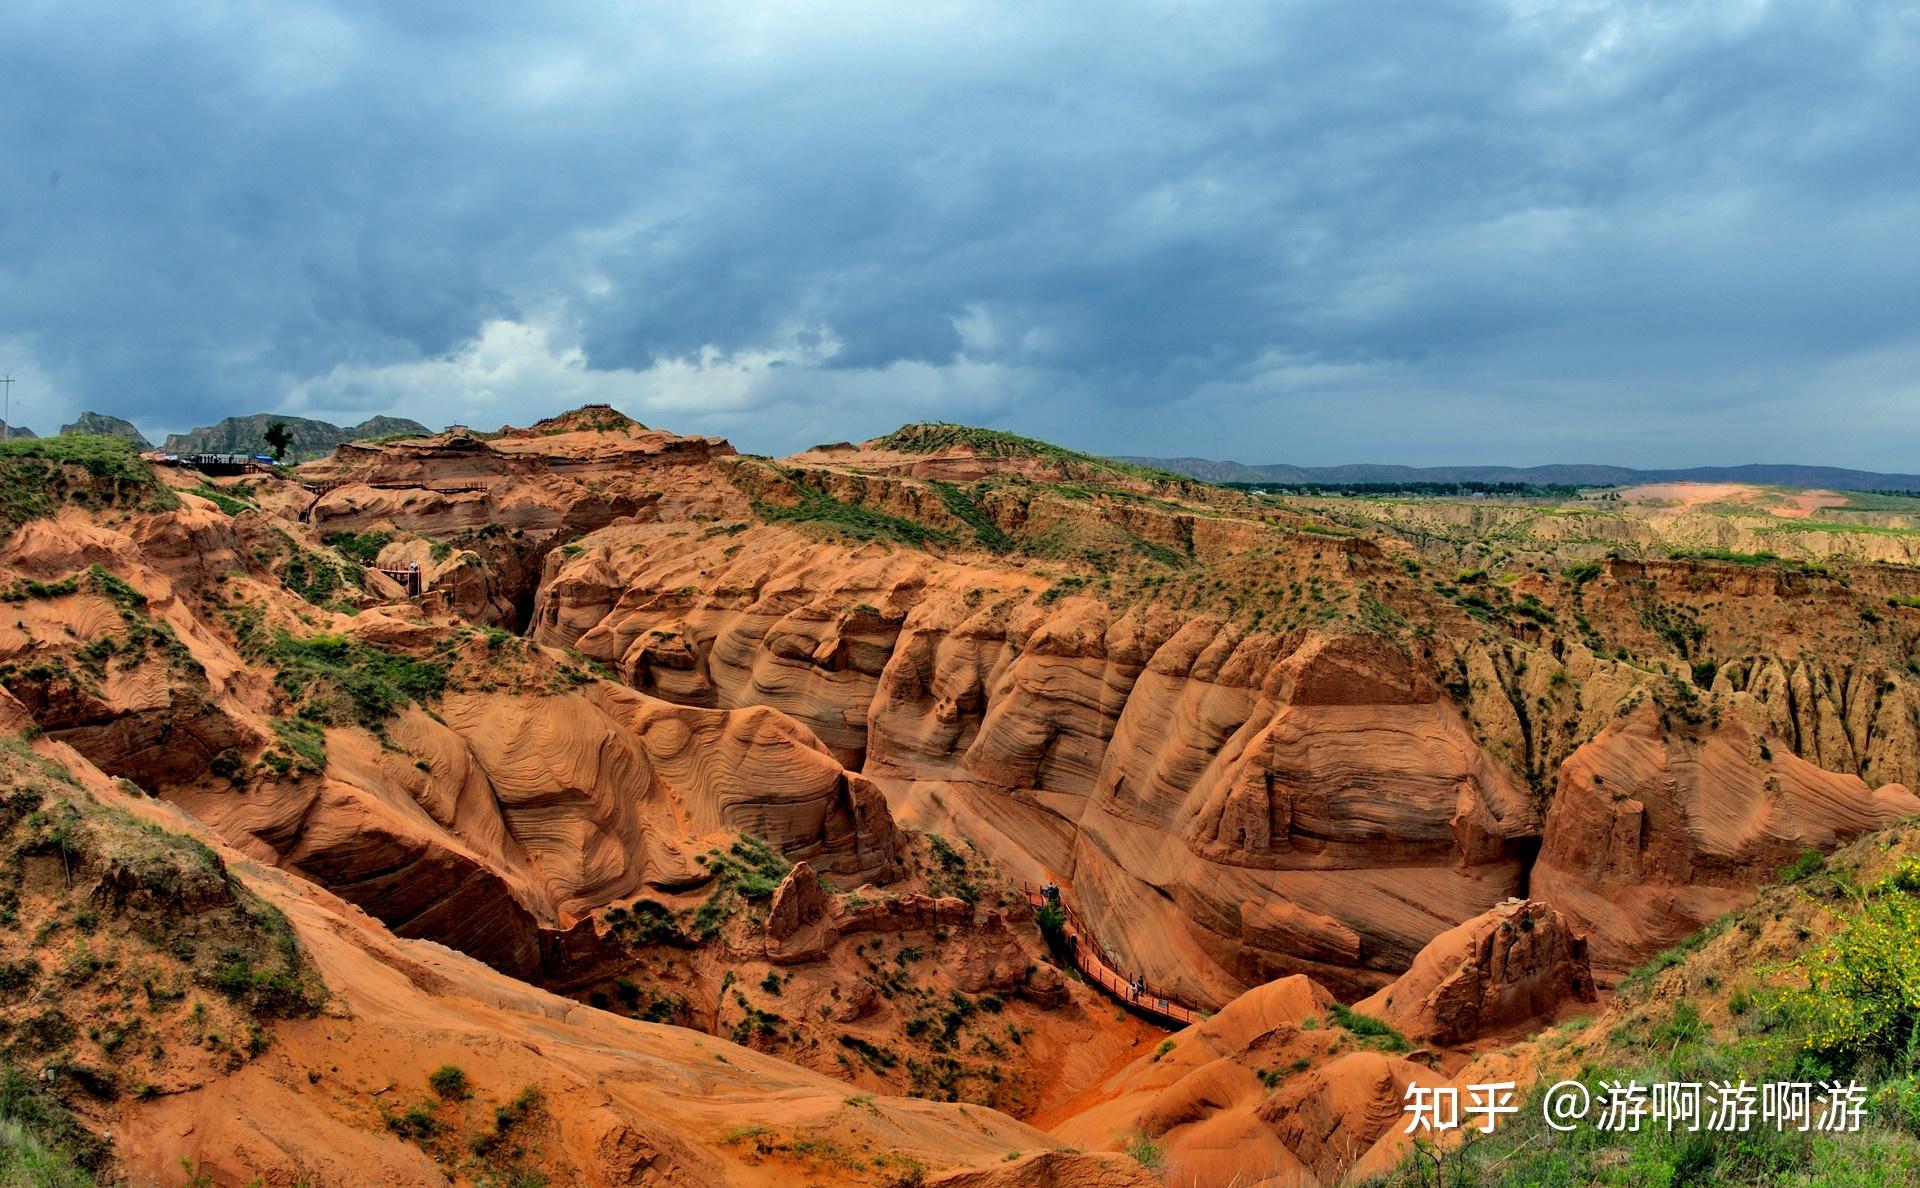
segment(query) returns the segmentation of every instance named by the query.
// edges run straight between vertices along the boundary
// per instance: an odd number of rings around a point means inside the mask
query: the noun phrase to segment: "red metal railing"
[[[1050,901],[1042,892],[1022,884],[1028,904],[1037,909],[1057,905],[1065,916],[1064,931],[1069,938],[1076,966],[1087,979],[1127,1005],[1141,1012],[1183,1026],[1198,1022],[1207,1017],[1204,1013],[1181,1004],[1143,981],[1137,992],[1132,981],[1122,976],[1105,950],[1073,909],[1065,904],[1063,899]]]

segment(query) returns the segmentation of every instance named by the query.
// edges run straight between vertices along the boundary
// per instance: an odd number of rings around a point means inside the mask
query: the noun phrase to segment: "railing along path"
[[[1099,942],[1073,909],[1061,899],[1049,900],[1044,892],[1022,884],[1028,904],[1036,909],[1052,906],[1059,906],[1065,918],[1063,930],[1068,938],[1076,966],[1083,976],[1134,1010],[1182,1026],[1190,1025],[1207,1017],[1204,1013],[1186,1006],[1145,984],[1136,993],[1133,982],[1123,976]]]

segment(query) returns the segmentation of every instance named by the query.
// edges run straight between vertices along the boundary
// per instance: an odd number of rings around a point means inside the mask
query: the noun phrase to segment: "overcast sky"
[[[1770,460],[1920,470],[1920,8],[1911,3],[1363,3],[799,3],[367,3],[6,0],[0,21],[0,367],[13,372],[15,420],[47,433],[85,407],[128,417],[153,434],[265,409],[352,423],[376,412],[493,427],[604,399],[646,422],[775,454],[932,418],[1003,426],[1098,452],[1300,462],[1723,464]]]

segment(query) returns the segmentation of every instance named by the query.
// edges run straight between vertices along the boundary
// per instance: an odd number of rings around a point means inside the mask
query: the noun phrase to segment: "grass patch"
[[[227,516],[236,516],[248,511],[257,510],[257,505],[249,500],[239,497],[208,484],[202,483],[192,488],[192,493],[213,503]]]
[[[303,548],[281,532],[288,552],[275,574],[285,587],[313,605],[326,607],[335,601],[335,595],[362,589],[363,578],[359,568],[337,554],[332,555]]]
[[[1667,555],[1672,560],[1711,561],[1758,567],[1772,567],[1823,575],[1829,572],[1825,565],[1785,558],[1768,550],[1752,553],[1720,549],[1697,549],[1693,550],[1670,550]]]
[[[754,501],[753,510],[766,522],[816,525],[862,541],[891,541],[922,549],[954,542],[951,536],[915,521],[881,512],[861,505],[845,503],[816,488],[797,482],[791,484],[800,501],[791,506]]]
[[[1329,1015],[1333,1022],[1353,1035],[1366,1046],[1389,1052],[1404,1053],[1412,1050],[1412,1046],[1405,1036],[1385,1021],[1353,1010],[1342,1004],[1334,1003],[1329,1006]]]
[[[385,650],[342,636],[323,634],[298,639],[281,632],[267,649],[265,658],[277,668],[276,684],[298,708],[299,716],[315,724],[330,725],[353,721],[373,730],[411,701],[424,704],[440,696],[446,686],[449,672],[445,664]]]
[[[93,1172],[105,1167],[109,1149],[58,1100],[11,1062],[0,1061],[0,1184],[36,1188],[78,1188],[95,1184]]]
[[[322,539],[330,547],[365,566],[374,566],[382,549],[394,539],[395,533],[388,531],[371,530],[360,533],[343,532],[327,534]]]
[[[1015,540],[1002,530],[989,513],[970,493],[953,483],[931,479],[930,484],[938,494],[948,511],[971,528],[978,544],[996,554],[1011,551],[1015,546]]]
[[[1726,931],[1733,919],[1732,914],[1719,918],[1705,927],[1659,953],[1628,973],[1618,985],[1622,991],[1644,991],[1660,974],[1684,961],[1686,957]]]
[[[1777,881],[1790,884],[1802,882],[1808,878],[1823,871],[1826,866],[1826,858],[1820,851],[1810,848],[1803,851],[1795,860],[1780,871]]]
[[[714,877],[713,888],[707,900],[694,911],[687,931],[700,940],[717,938],[727,922],[747,903],[759,903],[770,899],[792,864],[762,841],[749,835],[742,835],[724,852],[714,849],[698,858]]]
[[[178,507],[178,499],[126,438],[73,433],[49,438],[0,442],[0,524],[10,529],[34,519],[47,517],[69,503],[83,507],[157,511]]]

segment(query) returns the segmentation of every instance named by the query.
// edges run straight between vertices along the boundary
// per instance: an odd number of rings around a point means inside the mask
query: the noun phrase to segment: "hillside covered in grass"
[[[1827,858],[1811,850],[1787,866],[1751,907],[1728,914],[1629,973],[1604,1014],[1575,1019],[1521,1047],[1521,1058],[1538,1061],[1539,1074],[1521,1112],[1487,1135],[1442,1150],[1426,1149],[1377,1185],[1404,1188],[1414,1185],[1777,1185],[1866,1186],[1920,1183],[1920,820],[1862,838]],[[1756,1116],[1745,1131],[1715,1127],[1711,1089],[1698,1127],[1649,1118],[1636,1130],[1601,1128],[1597,1103],[1584,1124],[1563,1133],[1546,1126],[1540,1108],[1546,1087],[1565,1077],[1599,1090],[1603,1085],[1716,1084],[1795,1084],[1811,1086],[1814,1116],[1807,1129]],[[1835,1083],[1861,1085],[1864,1114],[1855,1134],[1822,1127],[1821,1093]]]

